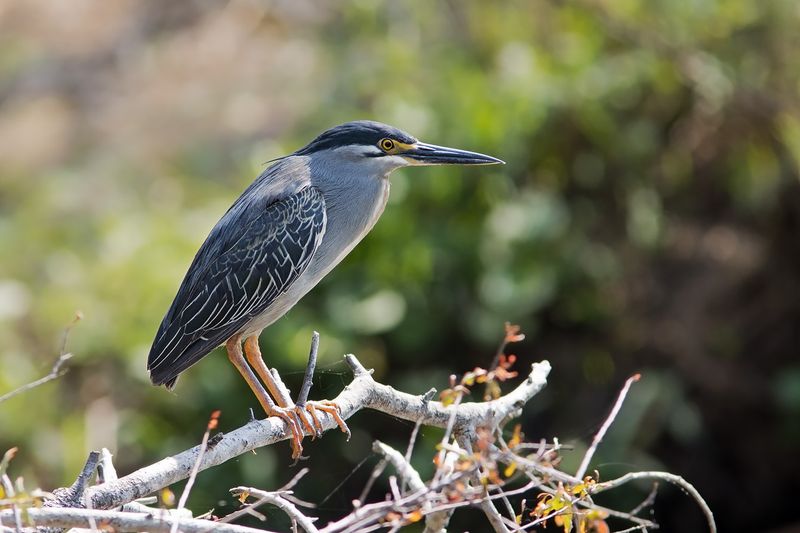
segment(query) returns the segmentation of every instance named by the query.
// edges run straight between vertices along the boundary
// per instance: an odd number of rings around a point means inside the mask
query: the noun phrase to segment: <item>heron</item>
[[[389,174],[405,166],[456,165],[487,165],[503,163],[500,159],[479,153],[425,143],[397,128],[374,121],[359,120],[345,123],[324,131],[306,146],[274,161],[252,182],[215,225],[196,254],[156,334],[146,363],[152,383],[173,389],[180,374],[220,345],[224,345],[229,360],[243,377],[267,415],[282,418],[291,434],[292,458],[300,458],[304,433],[321,433],[317,411],[332,415],[343,432],[349,432],[336,403],[329,401],[308,401],[296,406],[284,392],[263,359],[259,345],[259,333],[284,315],[351,251],[375,225],[386,207],[390,189]]]

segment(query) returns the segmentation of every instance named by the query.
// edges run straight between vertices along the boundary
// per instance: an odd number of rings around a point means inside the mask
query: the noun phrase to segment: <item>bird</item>
[[[372,229],[385,209],[390,191],[389,174],[405,166],[503,164],[502,160],[476,152],[428,144],[395,127],[374,121],[356,120],[330,128],[290,155],[276,159],[250,184],[215,225],[195,255],[157,331],[146,364],[152,384],[174,388],[179,375],[215,349],[224,344],[228,358],[252,390],[267,415],[282,418],[291,434],[292,458],[301,457],[303,432],[321,433],[317,410],[332,415],[343,431],[350,434],[336,404],[326,400],[296,405],[285,395],[263,359],[258,342],[261,331],[283,316],[345,257]],[[304,411],[313,420],[313,428],[306,418]]]

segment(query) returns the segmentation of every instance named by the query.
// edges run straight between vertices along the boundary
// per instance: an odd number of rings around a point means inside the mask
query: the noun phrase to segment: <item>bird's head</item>
[[[306,146],[293,154],[310,157],[319,156],[334,158],[371,169],[377,174],[384,176],[393,170],[406,166],[463,165],[480,165],[501,164],[505,162],[491,156],[469,151],[424,143],[400,129],[378,122],[361,120],[346,123],[332,128],[324,132]]]

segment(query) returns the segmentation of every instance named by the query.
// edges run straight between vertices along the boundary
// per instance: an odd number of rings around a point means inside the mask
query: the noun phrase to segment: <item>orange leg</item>
[[[333,402],[327,400],[306,402],[303,406],[296,406],[286,394],[284,389],[280,386],[272,375],[264,361],[258,343],[258,335],[252,335],[245,340],[244,349],[247,360],[261,379],[262,379],[280,407],[294,410],[297,418],[308,433],[315,436],[321,435],[323,428],[315,410],[317,410],[330,414],[334,419],[341,430],[349,436],[351,432],[340,414],[338,406]],[[304,410],[309,415],[313,422],[313,427],[304,414]]]
[[[226,348],[229,359],[245,380],[255,395],[264,410],[268,416],[275,416],[279,417],[285,421],[291,434],[292,442],[292,457],[295,459],[299,458],[302,452],[301,435],[300,430],[292,416],[288,414],[286,409],[276,405],[272,399],[253,373],[252,369],[248,366],[243,356],[240,343],[241,339],[239,335],[235,335],[226,342]]]
[[[286,408],[293,404],[291,400],[280,387],[270,372],[263,359],[258,342],[258,335],[253,335],[244,340],[244,351],[247,361],[264,383],[272,396],[280,407]]]
[[[288,395],[285,389],[279,385],[265,363],[258,342],[258,335],[252,335],[245,340],[244,345],[244,351],[247,361],[264,383],[272,396],[281,408],[293,410],[297,418],[306,430],[312,435],[316,436],[317,432],[304,416],[295,408],[294,403]]]

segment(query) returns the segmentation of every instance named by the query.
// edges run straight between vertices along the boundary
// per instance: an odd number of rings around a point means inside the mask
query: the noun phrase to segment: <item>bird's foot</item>
[[[350,439],[351,433],[345,421],[341,415],[341,409],[335,402],[328,400],[322,400],[320,401],[306,401],[294,407],[296,416],[302,423],[307,432],[315,437],[321,435],[324,429],[317,413],[318,411],[329,414],[337,424],[341,431],[347,435],[347,439]],[[311,420],[311,424],[305,416],[306,412]]]
[[[296,405],[289,407],[274,406],[269,410],[268,415],[281,418],[286,424],[291,437],[292,458],[296,461],[301,460],[303,451],[302,440],[306,434],[310,435],[314,438],[321,436],[324,429],[318,413],[321,412],[329,414],[335,421],[339,427],[347,436],[348,441],[351,433],[341,414],[340,409],[335,402],[327,400],[320,401],[308,401],[301,405]]]
[[[290,407],[286,407],[272,406],[267,412],[268,416],[275,416],[280,418],[285,422],[291,437],[292,459],[299,460],[303,451],[302,442],[304,435],[303,431],[298,423],[298,417],[305,424],[305,420],[297,416],[296,412],[296,408]]]
[[[302,440],[306,434],[316,438],[325,430],[319,417],[320,412],[329,414],[349,439],[351,434],[338,405],[331,400],[307,401],[316,364],[319,337],[318,333],[314,332],[307,366],[300,392],[296,404],[292,402],[289,392],[277,372],[268,368],[264,362],[255,336],[248,337],[243,344],[247,362],[250,366],[243,363],[237,337],[233,343],[229,342],[229,356],[248,382],[268,415],[281,418],[286,424],[291,437],[292,457],[295,461],[299,460],[303,451]],[[269,394],[253,375],[253,369],[269,390]]]

